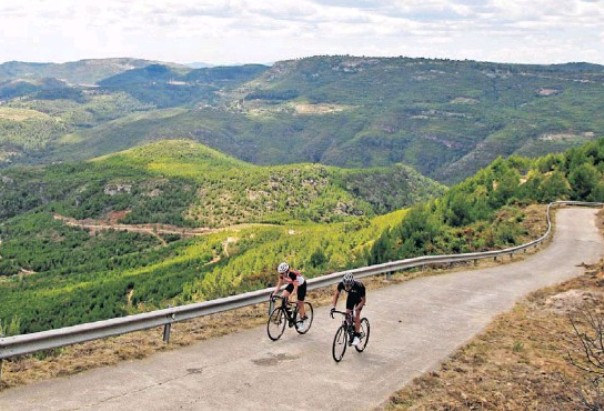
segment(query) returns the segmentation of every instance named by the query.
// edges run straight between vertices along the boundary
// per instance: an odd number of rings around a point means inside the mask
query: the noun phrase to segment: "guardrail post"
[[[163,340],[165,343],[169,343],[171,327],[171,323],[168,323],[164,325],[163,336]]]
[[[169,322],[164,325],[163,336],[163,340],[165,343],[169,343],[170,336],[171,330],[171,326],[172,324],[173,323]],[[168,317],[172,320],[174,320],[176,315],[172,314]],[[171,304],[170,306],[169,304],[168,308],[172,308]]]

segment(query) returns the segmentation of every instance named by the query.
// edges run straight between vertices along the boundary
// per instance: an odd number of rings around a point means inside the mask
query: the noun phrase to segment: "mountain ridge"
[[[157,64],[116,74],[102,81],[107,86],[90,89],[65,88],[22,95],[4,103],[4,107],[37,110],[52,115],[55,121],[35,125],[25,121],[0,124],[0,159],[7,158],[0,166],[23,162],[51,162],[91,158],[169,135],[191,138],[248,162],[269,165],[303,162],[313,162],[344,167],[372,167],[403,163],[440,182],[452,184],[470,175],[499,156],[516,154],[534,156],[561,151],[604,135],[604,121],[599,114],[604,108],[604,67],[587,63],[571,63],[556,65],[520,65],[484,62],[407,58],[377,58],[346,56],[317,56],[279,62],[271,66],[256,65],[200,69],[176,68]],[[37,133],[38,143],[27,143],[30,133]],[[180,110],[176,116],[162,117],[166,110]],[[119,118],[124,120],[107,128],[107,121]],[[109,108],[110,113],[97,116]]]

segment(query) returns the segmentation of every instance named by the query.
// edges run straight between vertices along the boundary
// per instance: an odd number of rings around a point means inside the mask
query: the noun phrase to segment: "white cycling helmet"
[[[281,274],[283,274],[289,271],[290,267],[288,263],[284,262],[283,262],[279,264],[277,271]]]
[[[348,272],[346,273],[345,273],[342,279],[343,284],[349,286],[353,284],[354,280],[353,274],[349,272]]]

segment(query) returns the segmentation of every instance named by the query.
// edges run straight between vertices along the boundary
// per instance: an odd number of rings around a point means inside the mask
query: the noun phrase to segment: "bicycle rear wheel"
[[[295,325],[296,331],[300,334],[305,334],[310,328],[312,324],[313,318],[313,309],[312,305],[308,302],[304,302],[305,316],[306,314],[307,320],[302,321],[299,311],[296,315]]]
[[[336,362],[340,362],[342,359],[346,350],[348,335],[344,327],[345,326],[340,326],[336,332],[333,342],[332,351],[333,358]]]
[[[267,333],[270,339],[274,341],[278,340],[282,335],[285,329],[286,322],[285,314],[282,309],[279,307],[273,310],[269,317],[267,324]]]
[[[367,318],[362,318],[361,321],[360,325],[361,339],[360,343],[355,346],[355,348],[358,352],[362,352],[364,350],[368,343],[370,334],[370,326],[369,322]]]

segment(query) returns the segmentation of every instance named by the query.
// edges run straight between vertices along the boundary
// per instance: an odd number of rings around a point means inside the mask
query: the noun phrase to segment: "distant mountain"
[[[378,58],[343,56],[318,56],[275,63],[271,66],[253,65],[193,69],[160,64],[153,64],[118,73],[99,81],[99,88],[68,91],[69,100],[40,100],[40,95],[22,90],[20,99],[5,102],[6,120],[0,122],[0,166],[22,162],[48,162],[90,158],[166,137],[190,138],[251,163],[269,165],[307,162],[355,168],[388,166],[403,163],[436,180],[450,184],[469,176],[499,156],[521,155],[534,156],[561,151],[604,135],[604,66],[586,63],[573,63],[550,65],[522,65],[481,62],[406,58]],[[47,121],[33,143],[29,130],[35,125],[14,114],[14,109],[36,111],[52,117],[54,123]]]
[[[284,109],[288,107],[297,116],[319,114],[322,118],[339,116],[342,126],[328,133],[329,144],[323,145],[318,162],[343,166],[358,166],[382,164],[401,161],[440,181],[453,182],[470,175],[496,158],[513,154],[538,155],[567,148],[604,135],[604,119],[598,114],[604,106],[604,66],[584,63],[571,63],[559,65],[522,65],[443,60],[400,58],[368,58],[345,56],[321,56],[277,63],[254,82],[255,88],[245,96],[249,108],[275,106]],[[305,131],[291,135],[292,139],[313,139]],[[260,150],[251,161],[266,162]]]
[[[172,80],[178,80],[188,69],[179,71],[166,65],[160,64],[151,64],[144,67],[131,69],[106,78],[98,82],[98,85],[102,87],[113,88],[124,86],[137,86],[148,83],[152,84],[155,82],[168,82]]]
[[[268,69],[268,66],[256,65],[247,65],[241,66],[204,68],[193,70],[178,68],[157,64],[153,64],[145,67],[126,71],[100,81],[98,85],[104,89],[126,92],[144,103],[150,103],[160,108],[189,104],[202,101],[206,103],[215,101],[218,93],[226,87],[232,89],[255,78]]]
[[[268,66],[256,64],[246,64],[248,65],[234,66],[218,66],[206,68],[202,68],[191,71],[184,76],[183,81],[192,81],[206,83],[233,83],[235,84],[250,81],[254,79],[269,69]]]
[[[0,64],[0,81],[5,80],[12,80],[19,79],[32,80],[52,77],[58,79],[65,81],[71,84],[76,84],[92,85],[103,79],[124,71],[144,67],[158,62],[140,59],[124,58],[108,58],[106,59],[92,59],[63,63],[34,63],[13,61]],[[181,67],[183,66],[171,63],[163,63],[175,67]]]
[[[43,79],[31,80],[12,80],[0,81],[0,101],[38,93],[38,98],[42,92],[55,92],[59,90],[65,90],[70,88],[66,82],[52,78],[41,78]]]

